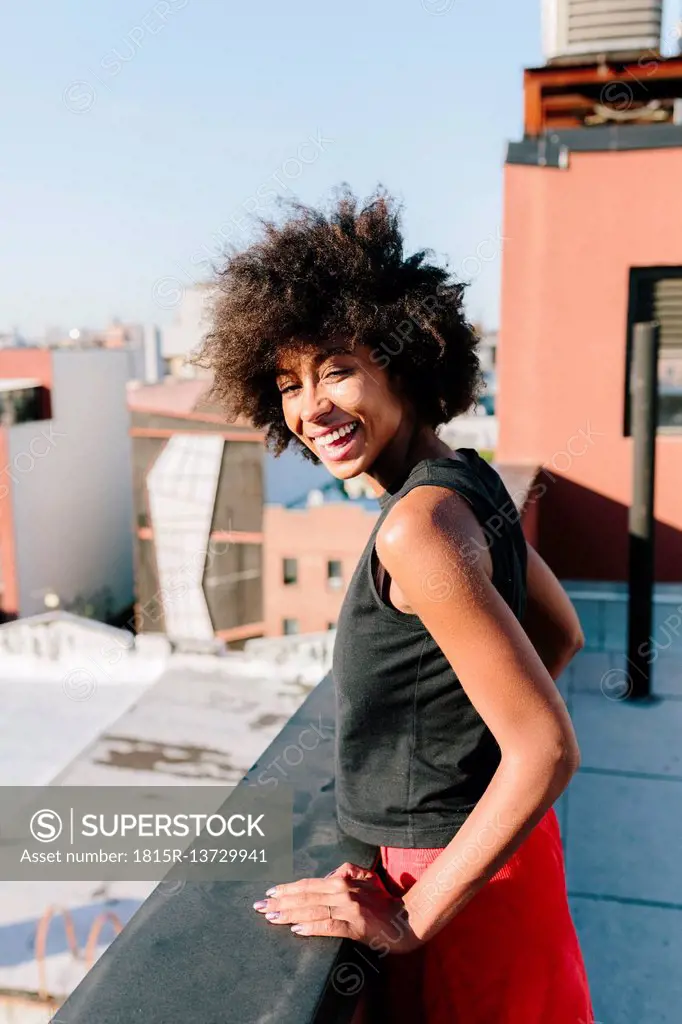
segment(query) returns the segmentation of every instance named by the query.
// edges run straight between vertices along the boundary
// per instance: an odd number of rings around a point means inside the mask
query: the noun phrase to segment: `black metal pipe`
[[[659,334],[658,323],[635,323],[633,331],[631,426],[633,446],[633,490],[629,521],[628,667],[630,682],[628,697],[632,699],[648,698],[651,687],[651,659],[650,655],[653,617],[655,452],[658,397],[657,373]]]

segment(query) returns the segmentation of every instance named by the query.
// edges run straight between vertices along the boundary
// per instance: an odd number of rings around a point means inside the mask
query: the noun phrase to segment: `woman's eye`
[[[327,375],[328,377],[343,376],[353,371],[347,368],[331,371]]]
[[[289,385],[279,389],[280,390],[280,394],[286,394],[297,388],[297,385],[293,384]]]

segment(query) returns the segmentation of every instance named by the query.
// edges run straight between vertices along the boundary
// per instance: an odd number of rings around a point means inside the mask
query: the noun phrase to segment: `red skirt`
[[[508,861],[446,927],[414,954],[384,956],[378,1003],[386,1020],[398,1024],[593,1024],[594,1019],[585,967],[567,899],[563,850],[556,813],[552,807]],[[388,888],[396,895],[406,893],[442,851],[382,847],[380,872]]]

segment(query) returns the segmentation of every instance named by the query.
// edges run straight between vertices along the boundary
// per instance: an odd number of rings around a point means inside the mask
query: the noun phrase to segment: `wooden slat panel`
[[[660,349],[682,348],[682,277],[664,279],[655,283],[653,290],[653,315],[660,324]]]

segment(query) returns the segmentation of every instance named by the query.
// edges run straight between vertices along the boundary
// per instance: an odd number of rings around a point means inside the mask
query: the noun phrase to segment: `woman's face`
[[[370,470],[380,456],[387,454],[409,430],[408,407],[393,381],[370,360],[371,349],[363,345],[351,351],[341,341],[317,344],[297,351],[282,349],[278,361],[277,386],[281,394],[283,412],[288,428],[320,458],[332,475],[340,479],[349,479]]]

